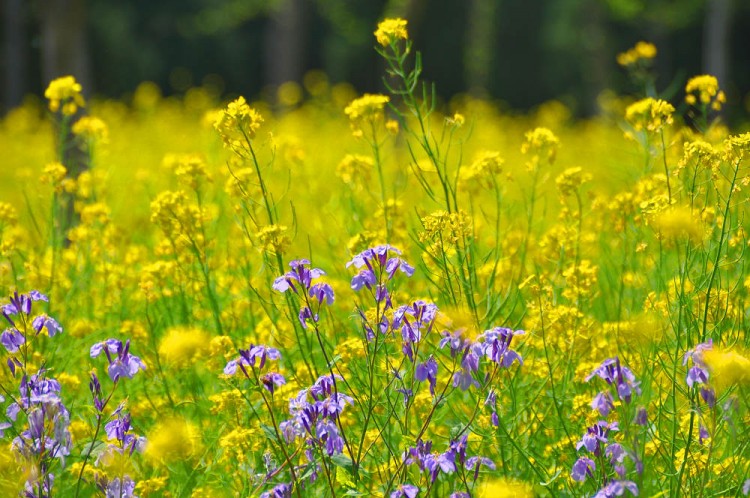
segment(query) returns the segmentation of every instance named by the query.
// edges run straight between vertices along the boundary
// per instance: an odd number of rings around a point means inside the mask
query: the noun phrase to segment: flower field
[[[310,72],[301,84],[286,83],[268,101],[222,100],[208,88],[192,88],[181,98],[164,98],[155,84],[143,83],[128,101],[85,101],[72,76],[51,81],[44,99],[11,111],[0,123],[0,147],[5,151],[0,186],[0,284],[5,291],[0,386],[0,487],[1,496],[212,497],[383,496],[387,497],[746,496],[750,491],[750,270],[748,262],[750,133],[735,133],[715,118],[726,100],[712,75],[686,80],[684,100],[668,102],[655,96],[648,73],[657,48],[641,42],[617,60],[644,90],[637,96],[604,95],[600,117],[573,121],[567,107],[552,101],[525,115],[504,112],[492,103],[467,97],[441,103],[422,80],[420,58],[401,19],[381,22],[372,40],[383,61],[385,93],[357,95],[348,84],[331,85],[322,73]]]

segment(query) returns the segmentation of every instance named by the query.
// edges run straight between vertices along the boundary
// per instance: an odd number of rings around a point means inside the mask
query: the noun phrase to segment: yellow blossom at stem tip
[[[408,40],[407,24],[406,20],[399,18],[390,18],[385,20],[378,24],[378,28],[374,33],[378,43],[385,48],[393,42],[400,39]]]

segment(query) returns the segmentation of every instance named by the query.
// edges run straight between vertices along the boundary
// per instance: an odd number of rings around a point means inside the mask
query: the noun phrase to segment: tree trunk
[[[83,87],[84,93],[90,93],[92,89],[92,83],[89,52],[86,36],[86,0],[40,0],[38,7],[41,37],[41,72],[43,89],[53,79],[66,75],[73,75]]]
[[[306,0],[284,0],[272,11],[266,33],[265,50],[265,62],[266,82],[272,86],[276,86],[288,81],[300,81],[302,77],[304,68],[304,44],[305,36]]]
[[[729,37],[731,22],[731,0],[708,0],[706,15],[704,23],[702,63],[703,71],[718,78],[720,87],[727,84],[728,80]]]
[[[2,103],[5,111],[21,104],[27,87],[27,54],[26,50],[27,42],[26,36],[27,14],[24,0],[3,0],[3,16],[4,34],[3,38],[4,52],[4,62],[1,68],[5,72]]]
[[[477,97],[486,97],[490,71],[495,44],[495,36],[497,23],[495,17],[499,2],[498,0],[471,0],[469,4],[468,25],[466,32],[466,37],[464,57],[465,74],[468,90]]]

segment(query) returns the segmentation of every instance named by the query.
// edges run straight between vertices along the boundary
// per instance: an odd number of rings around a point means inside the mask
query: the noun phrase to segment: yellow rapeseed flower
[[[344,112],[349,117],[352,129],[355,136],[362,136],[362,129],[364,125],[378,123],[384,119],[384,110],[385,106],[390,100],[388,96],[380,94],[366,94],[361,97],[354,100],[345,108]]]
[[[476,487],[476,496],[479,498],[532,498],[534,495],[532,486],[530,484],[507,478],[501,478],[485,482]]]
[[[166,485],[167,481],[167,477],[155,477],[149,479],[139,480],[136,485],[135,490],[138,496],[145,497],[149,496],[153,494],[158,493],[162,491]]]
[[[225,146],[232,148],[243,147],[245,141],[254,139],[258,129],[264,121],[259,112],[248,105],[244,97],[241,96],[232,102],[219,114],[214,123],[214,127],[223,139]]]
[[[678,206],[674,206],[655,215],[652,221],[652,226],[661,233],[663,237],[671,239],[687,237],[694,242],[700,242],[703,238],[704,233],[699,214],[694,214],[688,207]]]
[[[77,82],[73,76],[64,76],[51,81],[45,91],[45,96],[49,101],[49,108],[51,112],[56,112],[62,108],[62,113],[69,116],[75,114],[79,107],[85,107],[85,102],[82,93],[82,86]]]
[[[710,372],[709,380],[712,386],[720,392],[736,384],[740,385],[750,383],[750,359],[735,351],[727,351],[717,348],[705,350],[702,354],[702,360],[707,365]]]
[[[147,437],[147,444],[145,452],[146,457],[156,462],[166,464],[170,462],[192,458],[200,452],[200,430],[191,422],[182,418],[171,418],[157,424],[150,432]]]
[[[179,326],[170,328],[167,333],[160,342],[158,351],[161,358],[168,364],[179,368],[191,366],[198,357],[202,356],[205,350],[205,346],[209,343],[209,334],[199,328],[191,327],[183,327]]]
[[[106,143],[108,140],[108,128],[105,122],[99,118],[91,116],[83,116],[72,127],[72,132],[85,140],[94,141],[101,143]]]
[[[378,24],[377,30],[374,33],[378,43],[382,46],[385,47],[400,39],[408,40],[407,24],[406,20],[399,18],[390,18],[384,20]]]
[[[673,115],[675,108],[669,103],[663,100],[648,97],[632,104],[626,109],[625,118],[628,123],[637,131],[645,130],[656,133],[663,129],[664,126],[673,123]]]
[[[554,163],[560,143],[559,139],[549,128],[539,127],[525,133],[525,140],[521,148],[522,154],[529,154],[531,158],[527,164],[527,169],[531,171],[535,170],[539,165],[540,161],[544,160],[550,164]]]
[[[717,78],[711,75],[700,75],[691,78],[687,83],[685,89],[686,95],[685,100],[688,104],[693,105],[699,103],[703,105],[710,105],[715,110],[720,110],[723,103],[726,103],[726,97],[723,91],[720,90]]]
[[[368,186],[371,177],[371,173],[375,167],[373,159],[367,156],[355,154],[347,154],[338,165],[336,169],[336,174],[343,182],[351,187],[360,188]]]
[[[617,61],[619,65],[626,67],[635,65],[642,61],[651,61],[657,54],[657,47],[649,42],[639,41],[634,47],[624,52],[617,55]]]
[[[287,234],[288,229],[286,226],[273,224],[261,228],[257,234],[259,240],[264,250],[274,254],[283,254],[292,242]]]

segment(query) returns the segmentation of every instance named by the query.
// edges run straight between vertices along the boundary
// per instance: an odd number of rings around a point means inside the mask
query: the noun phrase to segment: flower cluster
[[[665,126],[673,124],[673,116],[675,109],[671,104],[663,100],[655,99],[650,97],[638,101],[632,104],[626,109],[625,118],[628,123],[637,131],[645,130],[649,132],[656,133],[660,132]]]
[[[339,417],[347,405],[353,405],[354,401],[351,397],[338,391],[336,387],[337,380],[343,381],[342,376],[326,374],[318,378],[310,388],[299,391],[297,395],[289,400],[289,413],[293,418],[280,423],[279,427],[285,440],[290,444],[299,438],[304,439],[307,446],[308,458],[313,463],[314,448],[318,447],[324,450],[328,456],[341,453],[344,447],[345,442],[337,424]]]
[[[391,299],[386,285],[399,271],[409,277],[413,276],[414,268],[400,256],[400,250],[388,244],[384,244],[369,248],[356,255],[346,265],[347,269],[352,266],[359,271],[351,280],[351,288],[356,291],[366,288],[374,293],[377,303],[385,303],[386,310],[392,307]]]
[[[726,96],[723,91],[719,89],[718,81],[716,77],[711,75],[699,75],[689,79],[686,85],[685,90],[686,95],[685,102],[691,105],[696,105],[709,106],[714,110],[718,111],[726,101]]]
[[[657,50],[656,46],[648,42],[642,41],[638,41],[634,47],[622,53],[618,54],[616,59],[618,64],[625,67],[632,66],[648,61],[650,61],[655,58],[657,54]]]
[[[255,138],[256,132],[264,121],[259,112],[248,105],[244,97],[240,96],[229,104],[218,116],[215,121],[213,126],[220,135],[226,146],[235,149],[247,147],[248,142]]]
[[[56,112],[62,108],[63,115],[70,116],[76,113],[79,107],[85,107],[85,102],[82,93],[82,86],[77,82],[73,76],[65,76],[52,80],[49,84],[44,95],[49,101],[49,111]]]
[[[33,337],[45,330],[50,338],[63,331],[61,325],[53,318],[44,313],[36,315],[32,318],[32,303],[39,301],[49,301],[46,295],[34,290],[26,294],[20,294],[16,291],[10,298],[10,302],[2,307],[2,314],[10,326],[0,334],[0,342],[10,354],[18,352],[20,347]],[[19,364],[17,359],[8,362],[9,369],[15,374],[15,365]]]
[[[318,311],[324,303],[330,306],[334,301],[334,292],[329,283],[320,282],[313,284],[313,280],[325,275],[324,271],[318,268],[308,268],[312,264],[306,259],[290,261],[289,265],[292,269],[283,275],[276,278],[272,286],[274,290],[283,293],[290,290],[299,296],[303,302],[298,315],[298,319],[303,328],[307,328],[308,319],[317,324],[319,317]],[[312,310],[313,300],[317,301],[316,312]]]
[[[405,451],[403,455],[404,466],[416,465],[420,470],[429,476],[430,482],[434,483],[440,474],[452,474],[462,467],[472,472],[476,481],[481,465],[495,471],[496,466],[491,459],[481,456],[467,457],[468,443],[468,436],[464,435],[450,441],[447,449],[444,453],[432,452],[433,441],[417,440],[416,445]]]
[[[399,18],[390,18],[384,20],[378,24],[377,30],[374,33],[378,43],[385,48],[392,43],[400,39],[404,40],[408,40],[407,24],[406,20]]]
[[[248,348],[239,350],[240,355],[238,359],[230,360],[226,365],[224,369],[224,374],[230,376],[235,375],[239,369],[248,379],[256,377],[248,373],[248,367],[252,369],[256,367],[256,362],[258,370],[262,369],[265,365],[267,360],[275,361],[281,358],[280,352],[275,348],[262,345],[252,345]],[[266,390],[273,394],[276,388],[285,384],[286,380],[283,375],[277,372],[268,372],[259,377],[259,381]]]
[[[638,487],[633,481],[627,480],[626,458],[632,461],[638,474],[642,473],[643,465],[635,451],[614,440],[611,433],[620,431],[620,423],[600,420],[587,429],[581,440],[576,445],[576,450],[584,449],[602,463],[606,462],[614,469],[615,477],[611,478],[605,469],[601,469],[605,484],[595,496],[601,498],[620,496],[627,490],[634,496],[638,496]],[[634,395],[640,395],[639,383],[630,369],[621,364],[618,357],[607,359],[586,378],[587,382],[596,377],[603,379],[614,391],[620,401],[627,404],[631,403]],[[596,464],[594,459],[585,455],[578,458],[571,469],[571,478],[582,483],[589,477],[593,478]],[[614,398],[608,390],[596,394],[591,404],[591,408],[599,412],[602,417],[607,417],[614,408]],[[633,422],[641,427],[647,424],[647,415],[645,409],[639,408]]]
[[[90,349],[90,354],[91,358],[95,358],[104,353],[108,361],[108,373],[112,381],[116,383],[123,377],[132,378],[138,371],[146,369],[146,366],[140,358],[130,353],[130,342],[129,338],[125,343],[117,339],[111,338],[95,344]]]

